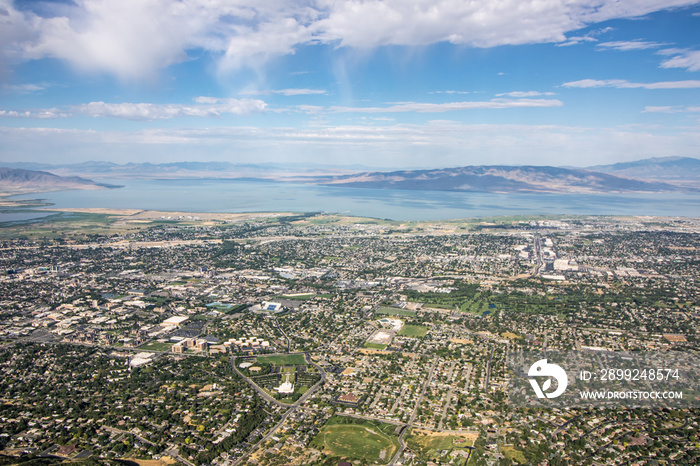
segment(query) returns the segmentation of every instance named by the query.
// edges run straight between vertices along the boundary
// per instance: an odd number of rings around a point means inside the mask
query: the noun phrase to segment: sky
[[[435,168],[485,164],[587,166],[669,156],[700,157],[700,0],[42,0],[0,0],[0,163],[24,161],[56,163],[95,161],[128,162],[227,161],[235,163],[284,163],[310,165],[360,165],[377,168]]]

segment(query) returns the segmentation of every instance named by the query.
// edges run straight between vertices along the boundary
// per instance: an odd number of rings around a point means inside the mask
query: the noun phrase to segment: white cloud
[[[196,100],[197,105],[137,103],[116,103],[92,102],[74,107],[74,113],[86,115],[93,117],[111,117],[145,121],[167,119],[179,117],[218,117],[224,114],[230,114],[243,115],[263,111],[267,108],[264,101],[249,99],[214,99],[205,97]]]
[[[656,52],[657,55],[675,55],[682,54],[688,52],[688,50],[687,49],[675,48],[665,48],[667,49],[662,49]]]
[[[563,32],[581,27],[584,23],[576,17],[581,13],[562,2],[526,2],[511,0],[496,2],[484,2],[452,0],[388,0],[382,1],[328,0],[329,14],[314,25],[319,38],[325,41],[338,41],[341,46],[368,48],[384,45],[421,45],[444,42],[482,47],[542,42],[557,42],[565,39]]]
[[[700,51],[686,51],[665,61],[661,65],[662,68],[684,68],[690,71],[700,71]]]
[[[110,117],[141,121],[148,121],[170,119],[180,117],[219,117],[225,114],[245,115],[265,111],[267,106],[264,101],[252,99],[225,99],[206,97],[197,97],[194,105],[171,104],[133,103],[116,103],[92,102],[71,107],[69,110],[50,109],[19,111],[0,110],[0,117],[21,118],[38,118],[45,119],[84,115],[92,117]]]
[[[598,40],[592,37],[584,36],[574,36],[569,38],[564,42],[558,43],[557,46],[560,47],[565,47],[579,44],[583,42],[595,42]]]
[[[168,160],[226,160],[258,162],[286,161],[327,162],[329,152],[337,164],[347,161],[375,166],[399,166],[416,165],[440,167],[465,165],[465,154],[475,154],[468,163],[483,164],[514,164],[591,165],[621,160],[621,154],[628,154],[629,159],[682,154],[698,154],[700,132],[691,130],[669,135],[665,128],[613,128],[605,130],[557,125],[516,125],[468,124],[446,121],[434,121],[425,124],[345,125],[322,125],[297,128],[279,127],[216,127],[199,129],[183,128],[157,128],[135,131],[88,131],[46,128],[20,128],[0,127],[0,144],[3,148],[3,160],[21,160],[27,153],[46,154],[44,161],[58,158],[67,161],[94,160],[97,153],[105,160],[122,162],[137,160],[157,162],[161,156]]]
[[[602,87],[625,88],[660,89],[683,89],[700,88],[700,80],[669,81],[649,83],[636,83],[618,79],[608,80],[583,79],[583,80],[564,83],[561,86],[572,88],[598,88]]]
[[[431,94],[460,94],[462,95],[471,93],[471,91],[463,91],[449,90],[446,90],[442,91],[432,91],[428,93]]]
[[[555,95],[555,93],[551,92],[527,91],[528,92],[518,91],[512,91],[512,92],[496,94],[496,96],[507,96],[517,98],[529,97],[540,96],[548,96]]]
[[[181,61],[185,58],[185,48],[197,33],[199,21],[190,17],[187,10],[176,3],[163,0],[77,0],[74,8],[64,11],[70,15],[45,18],[36,16],[32,18],[37,40],[25,45],[26,56],[31,58],[54,57],[69,62],[80,70],[89,71],[104,71],[128,80],[152,76],[157,70]]]
[[[596,37],[604,34],[613,30],[613,27],[604,27],[606,28],[596,29],[591,31],[583,36],[574,36],[568,37],[566,41],[556,45],[561,47],[568,46],[577,45],[584,42],[597,42],[598,40]]]
[[[630,2],[615,0],[502,0],[498,1],[428,0],[235,0],[75,0],[71,3],[42,2],[41,12],[15,9],[11,0],[0,1],[0,61],[53,57],[70,63],[79,70],[113,74],[124,80],[142,79],[154,76],[162,68],[186,60],[189,51],[206,51],[218,60],[220,69],[225,72],[245,66],[258,67],[274,57],[294,53],[299,46],[317,43],[330,43],[346,47],[371,48],[386,45],[425,45],[441,42],[483,47],[551,42],[567,43],[566,33],[609,19],[638,17],[652,12],[685,5],[698,4],[698,0],[637,0]],[[585,37],[571,37],[567,42],[589,40]]]
[[[700,111],[700,107],[685,106],[646,106],[643,112],[646,113],[676,113],[687,112],[692,113]]]
[[[20,118],[43,119],[50,119],[67,117],[70,115],[55,108],[50,109],[28,110],[23,111],[7,110],[0,110],[0,118]]]
[[[573,2],[560,0],[540,1],[505,0],[497,2],[488,2],[453,0],[363,0],[324,0],[330,14],[313,25],[318,37],[324,40],[335,40],[344,46],[368,48],[380,45],[422,45],[445,41],[479,47],[547,42],[562,42],[566,40],[565,33],[595,23],[611,19],[636,17],[663,9],[696,3],[691,0],[638,0],[634,2],[623,2],[612,0],[585,0]]]
[[[244,95],[282,95],[286,96],[307,95],[326,95],[329,93],[327,91],[318,89],[282,89],[278,90],[260,90],[240,92]]]
[[[683,111],[681,106],[646,106],[643,113],[678,113]]]
[[[669,44],[637,40],[632,41],[620,41],[606,42],[597,44],[597,47],[604,49],[622,51],[638,50],[642,50],[661,47]]]
[[[44,83],[40,84],[26,83],[25,84],[9,85],[8,84],[2,85],[2,88],[7,91],[13,93],[22,94],[26,94],[42,92],[50,86]]]
[[[140,121],[149,121],[169,119],[181,117],[219,117],[226,114],[244,115],[268,110],[267,104],[263,101],[255,99],[228,99],[203,96],[195,98],[195,103],[191,105],[181,104],[123,103],[92,102],[75,106],[65,111],[54,109],[23,111],[0,111],[0,117],[27,118],[54,118],[81,115],[93,117],[109,117]],[[397,113],[401,112],[434,113],[463,110],[480,109],[499,109],[537,107],[556,107],[564,105],[558,100],[534,99],[495,99],[488,101],[474,101],[443,103],[400,102],[386,107],[349,107],[337,106],[327,107],[307,105],[290,107],[309,114],[318,114],[326,112],[337,113]],[[284,107],[274,111],[289,111],[290,108]]]
[[[245,66],[260,66],[270,59],[280,55],[293,54],[297,45],[307,43],[312,39],[312,34],[308,27],[294,17],[278,17],[262,23],[256,28],[247,27],[240,28],[237,35],[230,37],[223,57],[220,63],[221,69],[225,72]]]
[[[386,107],[349,107],[337,106],[329,107],[328,110],[332,112],[345,113],[386,113],[405,112],[434,113],[452,111],[478,109],[498,109],[532,107],[556,107],[564,105],[561,101],[557,100],[533,99],[519,99],[515,100],[507,99],[494,99],[489,101],[473,101],[442,103],[432,103],[404,102]]]

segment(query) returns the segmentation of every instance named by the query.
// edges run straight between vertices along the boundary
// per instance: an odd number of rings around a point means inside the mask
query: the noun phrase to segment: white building
[[[285,382],[280,385],[279,387],[275,388],[276,391],[281,394],[292,394],[294,391],[294,385],[290,382],[289,381],[289,375],[291,374],[287,374]]]

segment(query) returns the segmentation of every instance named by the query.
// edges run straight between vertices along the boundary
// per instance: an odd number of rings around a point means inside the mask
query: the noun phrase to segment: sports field
[[[392,315],[410,316],[412,317],[416,315],[415,311],[398,308],[392,307],[380,306],[376,312],[377,314]]]
[[[399,331],[398,335],[403,336],[420,338],[424,337],[427,333],[428,329],[426,327],[419,325],[412,325],[408,324],[403,326],[403,328]]]
[[[364,348],[373,349],[377,350],[382,351],[388,346],[385,344],[372,343],[366,342],[363,346]]]
[[[173,345],[173,343],[167,342],[159,342],[149,342],[148,344],[140,346],[138,350],[147,351],[169,351]]]
[[[395,452],[398,446],[398,439],[390,436],[371,426],[360,424],[337,424],[323,427],[313,442],[325,450],[329,450],[336,456],[374,461],[388,462]]]
[[[260,356],[256,357],[256,361],[260,363],[274,364],[279,366],[286,365],[307,365],[305,358],[303,354],[290,354],[286,355],[282,355]]]

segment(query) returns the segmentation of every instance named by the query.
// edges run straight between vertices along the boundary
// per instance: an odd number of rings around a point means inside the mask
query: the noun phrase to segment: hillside
[[[320,177],[315,180],[319,184],[363,188],[423,190],[490,192],[599,193],[650,192],[663,192],[684,191],[685,189],[666,182],[637,180],[581,169],[573,169],[545,166],[467,166],[465,167],[431,170],[419,170],[384,172],[366,172],[357,174],[331,177]]]
[[[669,181],[678,184],[700,186],[700,160],[688,157],[664,157],[662,158],[652,158],[629,162],[588,167],[589,170],[637,179]]]
[[[97,183],[91,180],[75,176],[60,176],[44,171],[40,171],[0,167],[0,194],[17,194],[35,192],[78,189],[89,190],[109,188],[113,188],[117,186]]]

